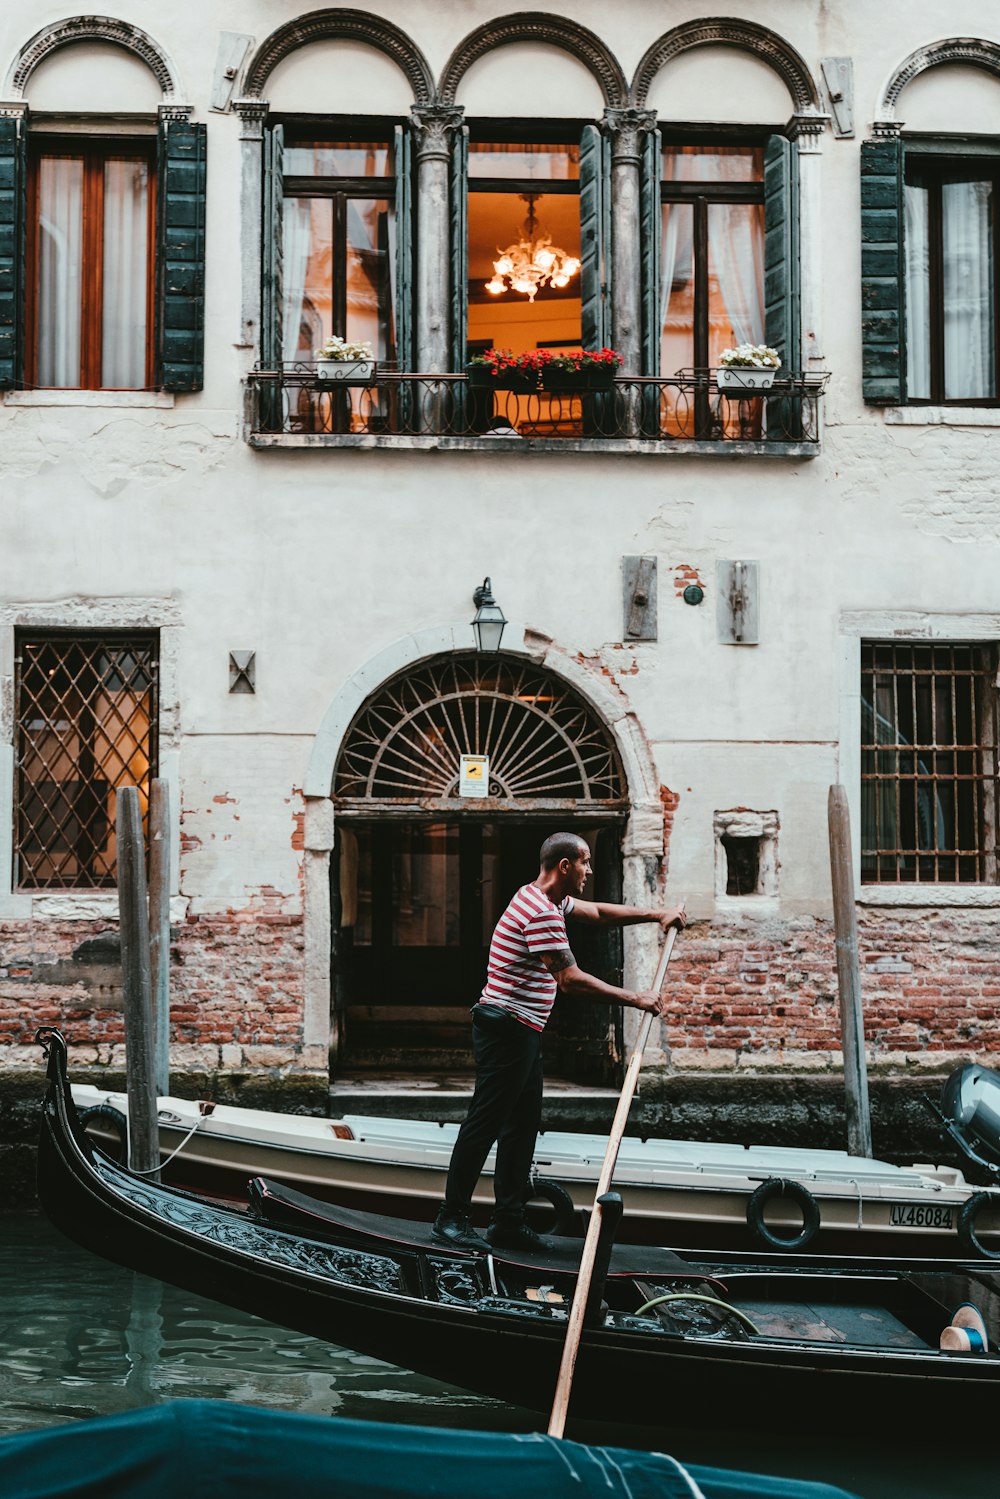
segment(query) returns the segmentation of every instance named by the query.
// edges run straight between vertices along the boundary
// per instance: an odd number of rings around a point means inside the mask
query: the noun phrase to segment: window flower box
[[[351,343],[335,335],[326,340],[322,347],[316,351],[317,379],[350,386],[371,386],[376,379],[377,365],[371,344],[367,342]]]
[[[377,370],[377,361],[370,360],[317,359],[317,379],[352,386],[370,386],[375,382]]]
[[[780,356],[776,350],[766,345],[743,344],[737,347],[725,349],[720,355],[720,365],[716,373],[717,388],[738,393],[742,391],[751,393],[770,388],[773,384],[780,365]]]
[[[528,394],[537,390],[537,373],[512,367],[493,370],[489,364],[471,363],[466,366],[466,375],[470,386],[479,389],[506,391],[524,394]]]
[[[613,388],[615,377],[615,369],[608,367],[595,367],[583,369],[568,369],[549,366],[542,371],[542,388],[551,393],[572,393],[602,391],[609,391]]]
[[[616,375],[622,363],[622,357],[609,347],[594,352],[582,351],[551,356],[542,350],[541,361],[542,384],[544,389],[553,393],[608,391],[612,389]]]

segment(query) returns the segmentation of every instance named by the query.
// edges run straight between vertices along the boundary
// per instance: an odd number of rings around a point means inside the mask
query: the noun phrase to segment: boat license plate
[[[919,1227],[951,1230],[953,1226],[952,1207],[940,1206],[905,1204],[891,1205],[890,1214],[890,1225],[911,1228]]]

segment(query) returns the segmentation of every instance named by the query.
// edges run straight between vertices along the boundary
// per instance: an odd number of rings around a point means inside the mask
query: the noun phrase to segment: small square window
[[[776,895],[778,866],[777,851],[778,816],[777,811],[759,811],[739,808],[714,813],[716,859],[716,899],[742,899]]]

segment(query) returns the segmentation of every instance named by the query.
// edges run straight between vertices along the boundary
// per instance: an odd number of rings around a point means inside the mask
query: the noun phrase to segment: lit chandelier
[[[580,261],[552,243],[550,236],[538,233],[538,224],[534,210],[536,194],[521,195],[529,208],[523,227],[521,239],[499,252],[499,258],[494,261],[494,277],[484,285],[491,295],[498,296],[510,290],[527,296],[532,302],[540,287],[548,284],[563,289],[580,270]]]

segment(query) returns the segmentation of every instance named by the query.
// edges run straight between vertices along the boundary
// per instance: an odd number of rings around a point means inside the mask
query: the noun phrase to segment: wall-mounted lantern
[[[476,647],[480,652],[495,653],[499,650],[502,636],[507,620],[493,597],[490,578],[486,577],[482,585],[474,591],[473,600],[477,609],[472,624],[476,640]]]

